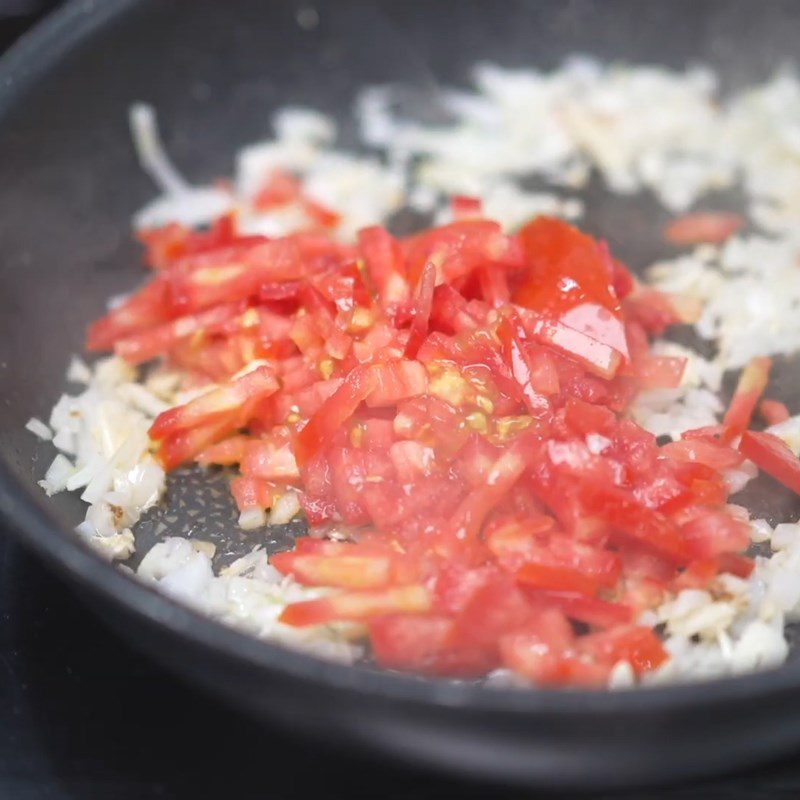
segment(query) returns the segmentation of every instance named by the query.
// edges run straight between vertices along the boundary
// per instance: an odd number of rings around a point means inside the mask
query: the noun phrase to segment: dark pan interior
[[[34,46],[22,45],[5,66],[12,80],[0,83],[0,448],[4,472],[0,494],[6,515],[32,543],[66,565],[78,580],[115,593],[124,605],[162,623],[182,626],[184,634],[228,650],[236,658],[282,669],[306,669],[305,678],[347,685],[343,669],[302,665],[307,659],[275,656],[270,646],[238,642],[243,638],[175,610],[138,587],[122,589],[122,579],[64,538],[83,515],[79,500],[65,493],[48,501],[36,485],[53,453],[22,428],[31,414],[44,418],[63,389],[63,376],[70,354],[81,350],[86,322],[102,313],[107,296],[132,288],[141,278],[140,254],[127,229],[130,214],[153,195],[153,187],[137,166],[127,131],[127,107],[139,99],[157,107],[167,148],[187,178],[200,183],[231,172],[234,152],[244,144],[270,136],[270,112],[284,104],[308,105],[334,115],[341,123],[342,145],[355,145],[350,109],[356,90],[367,83],[398,82],[413,85],[433,108],[438,86],[468,85],[468,67],[483,59],[509,66],[555,67],[570,53],[585,53],[609,60],[663,63],[676,68],[703,61],[720,70],[726,90],[761,80],[793,56],[800,37],[800,6],[792,2],[611,0],[559,2],[437,0],[301,2],[192,0],[108,0],[99,4],[74,3]],[[667,217],[647,197],[593,205],[586,224],[636,266],[666,253],[653,233]],[[576,694],[522,699],[460,687],[447,696],[423,683],[386,675],[369,678],[354,670],[356,689],[412,696],[416,701],[507,710],[581,708]],[[202,535],[225,542],[223,557],[261,540],[231,533],[232,512],[222,491]],[[173,511],[157,511],[145,525],[152,532],[163,515],[182,532],[201,533],[196,518],[179,507],[197,483],[197,475],[180,479],[172,492]],[[791,499],[765,482],[751,490],[748,501],[754,510],[775,519],[796,510]],[[653,698],[668,694],[690,700],[692,689],[592,700],[610,712],[670,704]],[[715,685],[708,699],[768,692],[766,676]],[[776,396],[797,406],[796,365],[790,359],[778,366]],[[776,692],[800,685],[797,669],[791,665],[769,677]],[[273,547],[286,543],[291,530],[267,533]],[[313,4],[319,24],[301,26]],[[719,201],[736,206],[734,194]]]

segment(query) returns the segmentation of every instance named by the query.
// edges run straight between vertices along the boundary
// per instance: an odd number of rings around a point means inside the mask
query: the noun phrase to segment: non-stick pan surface
[[[299,2],[256,0],[75,0],[27,37],[0,63],[0,511],[6,526],[84,590],[88,603],[133,641],[169,666],[256,715],[274,717],[321,739],[357,745],[465,773],[536,785],[596,787],[668,780],[741,766],[800,746],[800,665],[796,658],[772,672],[701,685],[618,693],[499,691],[465,683],[431,681],[323,663],[221,627],[159,596],[83,549],[69,532],[81,515],[79,500],[62,494],[48,501],[36,484],[52,455],[22,428],[32,413],[43,417],[60,393],[68,355],[81,349],[85,323],[103,310],[105,297],[136,285],[140,257],[128,234],[128,218],[153,192],[132,156],[125,115],[131,101],[151,101],[161,113],[168,148],[187,175],[198,183],[230,172],[236,147],[269,135],[270,111],[287,103],[315,106],[341,120],[345,144],[355,142],[348,118],[354,93],[365,84],[402,80],[431,100],[441,84],[467,84],[469,66],[482,59],[512,66],[554,67],[571,52],[680,67],[701,60],[719,68],[728,89],[761,79],[793,55],[800,36],[800,6],[794,3],[604,0],[597,2],[533,2],[445,0]],[[638,200],[597,206],[588,223],[634,263],[645,263],[659,253],[650,232],[662,221],[655,206]],[[224,497],[204,491],[203,535],[224,538],[223,557],[253,543],[233,536]],[[181,476],[171,493],[170,523],[188,534],[198,529],[181,498],[194,503],[197,476]],[[785,495],[757,493],[752,499],[761,512],[792,512]],[[786,361],[778,378],[784,400],[800,400],[793,388],[798,369]],[[270,532],[266,543],[280,546],[292,531]]]

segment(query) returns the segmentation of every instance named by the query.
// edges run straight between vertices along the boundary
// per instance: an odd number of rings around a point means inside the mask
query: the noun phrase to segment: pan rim
[[[185,607],[121,571],[69,534],[46,512],[29,487],[17,478],[5,452],[0,455],[0,521],[2,527],[72,580],[87,586],[98,596],[195,645],[260,670],[272,671],[333,690],[409,703],[523,717],[536,714],[592,715],[647,714],[658,711],[697,711],[743,700],[753,701],[800,687],[800,665],[790,662],[772,670],[696,683],[636,688],[632,691],[584,690],[526,690],[486,687],[470,683],[422,679],[400,674],[325,661],[249,635]],[[63,56],[101,32],[103,27],[143,0],[70,0],[27,32],[0,58],[0,122],[40,77],[52,71]]]

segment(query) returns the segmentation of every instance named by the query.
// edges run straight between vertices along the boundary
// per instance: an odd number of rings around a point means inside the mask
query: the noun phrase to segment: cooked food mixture
[[[800,83],[789,71],[735,97],[720,99],[710,70],[673,73],[651,67],[609,67],[576,59],[552,74],[479,66],[476,92],[444,92],[439,100],[447,121],[432,127],[407,118],[414,94],[389,87],[367,89],[356,102],[361,138],[371,157],[334,150],[334,122],[311,110],[285,109],[274,120],[275,139],[241,151],[234,181],[196,188],[176,173],[160,145],[151,108],[135,106],[130,118],[140,161],[163,192],[134,219],[150,273],[141,288],[115,301],[89,329],[87,349],[102,356],[90,367],[76,357],[67,376],[84,389],[57,402],[48,424],[32,419],[28,428],[60,450],[41,483],[48,492],[77,491],[90,506],[77,532],[111,559],[133,554],[140,514],[163,499],[166,473],[188,464],[228,471],[241,527],[252,535],[253,551],[230,564],[220,564],[198,518],[193,539],[164,535],[137,564],[139,578],[225,622],[324,656],[349,661],[369,656],[386,668],[507,685],[614,687],[737,673],[781,663],[788,654],[784,626],[800,609],[800,528],[792,521],[753,519],[735,497],[759,471],[800,494],[800,422],[770,388],[771,357],[800,348],[800,137]],[[656,265],[624,264],[604,238],[625,242],[626,229],[581,230],[581,191],[595,174],[608,195],[640,193],[670,221],[659,235],[677,255]],[[309,527],[288,551],[265,555],[264,528],[301,516]],[[415,232],[398,236],[396,211],[416,212]],[[737,213],[719,199],[727,188],[742,196]],[[705,355],[669,340],[677,329]]]

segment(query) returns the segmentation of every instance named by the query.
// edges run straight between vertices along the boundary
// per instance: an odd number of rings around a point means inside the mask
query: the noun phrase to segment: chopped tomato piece
[[[287,606],[279,618],[281,622],[292,626],[301,627],[324,624],[337,621],[358,621],[395,613],[427,613],[431,607],[430,593],[424,587],[413,585],[372,591],[348,592],[340,594],[334,594],[323,598],[295,603]]]
[[[665,662],[669,656],[662,643],[652,629],[640,626],[630,626],[600,633],[594,633],[580,639],[580,648],[583,653],[590,654],[597,662],[604,662],[612,665],[623,661],[629,663],[638,675],[656,668]]]
[[[359,246],[365,262],[367,271],[385,309],[393,309],[407,301],[410,295],[410,290],[399,242],[384,228],[377,226],[360,230],[359,235]]]
[[[664,236],[670,243],[678,245],[692,245],[706,243],[721,244],[741,229],[745,222],[741,215],[730,212],[695,212],[678,218],[669,224],[664,231]]]
[[[367,407],[392,406],[404,400],[424,394],[428,387],[428,374],[423,365],[417,361],[403,359],[388,362],[384,364],[377,364],[371,367],[372,379],[372,388],[365,400]]]
[[[424,338],[427,333],[433,304],[436,276],[435,266],[429,262],[423,269],[418,285],[414,307],[414,314],[404,355],[408,358],[415,358]]]
[[[248,443],[252,442],[252,437],[245,435],[236,435],[223,440],[205,449],[198,454],[197,461],[203,465],[214,465],[227,466],[239,463],[243,460]]]
[[[334,393],[329,396],[296,437],[294,448],[296,461],[303,467],[316,453],[345,423],[376,386],[374,373],[367,367],[359,367],[352,371]]]
[[[275,498],[276,487],[267,481],[246,476],[240,476],[231,481],[231,490],[240,511],[256,508],[266,509],[271,507]]]
[[[241,464],[243,474],[278,482],[293,482],[301,476],[289,441],[281,442],[268,439],[258,440],[251,439],[245,446]]]
[[[389,584],[391,577],[391,561],[388,556],[374,555],[351,555],[344,553],[340,555],[308,554],[293,552],[282,552],[271,556],[270,563],[283,573],[291,576],[300,583],[311,585],[332,586],[350,589],[374,589],[381,588]]]
[[[797,494],[800,494],[800,461],[786,444],[776,436],[766,432],[745,431],[740,442],[739,449],[743,455],[751,460],[761,469]]]
[[[378,663],[387,668],[431,675],[444,675],[464,678],[479,677],[495,666],[495,658],[481,649],[459,649],[452,646],[451,639],[454,622],[446,617],[430,615],[410,615],[396,614],[378,618],[369,622],[370,637],[374,654]]]
[[[240,424],[244,424],[247,420],[242,418],[242,409],[247,407],[248,401],[261,400],[277,391],[278,385],[271,367],[261,366],[232,381],[209,392],[182,406],[165,411],[157,418],[150,430],[150,436],[155,440],[163,439],[175,432],[192,428],[217,419],[224,415],[240,419]]]
[[[704,464],[718,471],[738,467],[745,458],[736,450],[727,446],[698,438],[690,438],[675,442],[668,443],[660,448],[661,454],[678,461]]]
[[[760,414],[768,425],[776,425],[789,419],[791,415],[785,404],[779,401],[768,399],[763,399],[759,405]]]
[[[772,363],[769,357],[758,357],[751,360],[742,371],[732,400],[723,420],[723,431],[721,439],[725,442],[729,442],[744,432],[749,425],[756,406],[767,385]]]
[[[499,639],[503,635],[523,626],[530,620],[535,611],[522,592],[516,588],[509,576],[501,577],[497,576],[476,590],[467,602],[456,618],[451,640],[458,648],[477,647],[490,650],[497,647]]]
[[[454,218],[458,220],[479,217],[482,215],[482,202],[480,198],[473,197],[465,195],[454,195],[451,199],[451,205]]]
[[[560,590],[530,589],[527,593],[533,602],[556,607],[569,618],[588,625],[604,629],[632,622],[632,609],[624,604],[608,602],[573,591]]]

